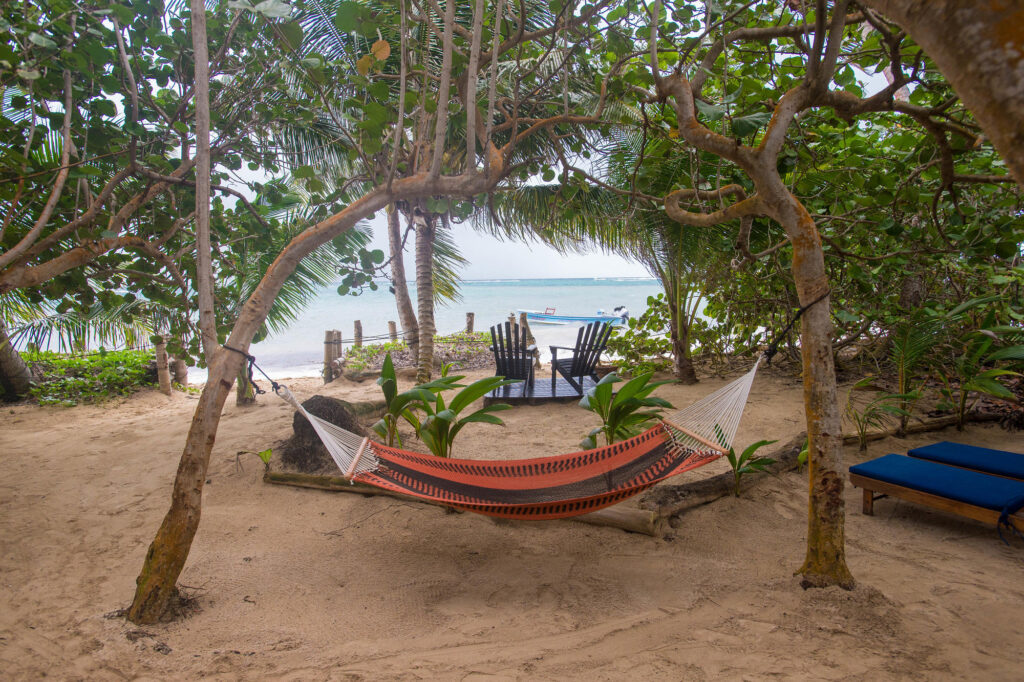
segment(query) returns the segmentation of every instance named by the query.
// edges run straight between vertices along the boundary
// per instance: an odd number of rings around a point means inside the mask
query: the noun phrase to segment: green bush
[[[58,405],[71,406],[81,403],[97,402],[119,395],[127,395],[155,383],[149,369],[154,356],[151,351],[102,351],[86,355],[67,355],[47,351],[24,353],[24,359],[42,378],[30,389],[30,396],[43,405]]]
[[[652,373],[641,374],[627,382],[615,392],[613,385],[621,380],[616,374],[611,373],[602,378],[595,386],[589,389],[579,403],[581,407],[595,413],[602,421],[602,425],[592,430],[581,442],[581,448],[590,449],[598,448],[597,439],[603,433],[606,446],[627,439],[638,434],[652,422],[660,419],[663,408],[672,409],[671,403],[659,397],[650,396],[651,392],[660,386],[670,382],[649,383]]]
[[[658,294],[647,298],[647,310],[638,318],[631,318],[624,327],[615,327],[614,332],[607,345],[608,350],[616,356],[615,364],[618,371],[634,376],[666,370],[671,367],[672,345],[668,334],[662,332],[669,330],[669,310],[664,294]]]
[[[356,371],[362,370],[374,366],[378,357],[394,352],[407,350],[407,345],[405,341],[390,341],[379,344],[371,344],[358,347],[353,346],[346,350],[345,355],[346,368]]]
[[[481,353],[490,354],[491,339],[488,332],[480,332],[468,333],[463,331],[447,335],[434,335],[434,350],[435,358],[449,362],[461,362]],[[376,369],[382,367],[385,355],[392,353],[396,354],[408,351],[408,344],[403,340],[399,340],[348,348],[345,352],[345,367],[352,371],[360,371],[368,369]]]

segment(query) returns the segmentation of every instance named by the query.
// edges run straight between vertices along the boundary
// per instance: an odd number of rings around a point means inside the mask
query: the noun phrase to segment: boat
[[[515,311],[519,314],[525,313],[529,324],[536,324],[574,326],[581,326],[596,322],[606,322],[613,325],[624,325],[629,317],[628,310],[624,307],[620,306],[615,308],[615,314],[609,315],[600,310],[594,315],[585,316],[563,315],[555,314],[555,308],[546,308],[544,312],[521,309]]]

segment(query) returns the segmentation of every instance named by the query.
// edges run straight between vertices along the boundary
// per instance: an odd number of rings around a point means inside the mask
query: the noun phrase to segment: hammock
[[[637,494],[666,479],[705,464],[726,454],[734,438],[757,367],[757,362],[748,373],[688,407],[668,415],[661,423],[627,440],[595,449],[556,456],[505,461],[444,458],[392,448],[369,440],[308,413],[286,387],[280,387],[279,395],[308,419],[338,466],[350,480],[481,514],[514,519],[556,519],[587,513],[619,502]]]

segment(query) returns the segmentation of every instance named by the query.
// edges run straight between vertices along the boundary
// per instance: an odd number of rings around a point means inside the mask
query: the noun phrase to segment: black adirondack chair
[[[536,346],[527,344],[527,330],[519,325],[506,322],[490,328],[492,339],[492,351],[494,355],[496,366],[496,376],[502,376],[508,379],[521,379],[523,396],[534,383],[534,354]]]
[[[582,397],[585,377],[590,377],[596,382],[598,378],[595,372],[595,368],[611,334],[611,325],[606,322],[594,322],[579,329],[575,348],[551,346],[552,384],[556,383],[557,375],[561,374]],[[557,358],[558,349],[571,351],[571,357]]]

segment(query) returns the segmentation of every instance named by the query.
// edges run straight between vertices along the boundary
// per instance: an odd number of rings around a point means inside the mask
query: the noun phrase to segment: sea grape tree
[[[245,357],[231,349],[246,351],[285,281],[305,256],[370,216],[398,202],[457,201],[469,207],[512,177],[527,176],[546,165],[546,156],[527,151],[539,136],[569,135],[580,126],[600,124],[608,106],[607,89],[599,84],[587,98],[565,98],[566,74],[574,74],[585,60],[585,50],[572,48],[607,28],[601,14],[609,3],[586,4],[563,3],[541,16],[536,27],[521,9],[498,1],[497,6],[479,1],[471,10],[468,30],[456,22],[455,3],[425,7],[421,16],[399,2],[400,24],[420,34],[430,33],[437,58],[422,61],[416,73],[401,65],[396,79],[377,71],[381,63],[409,59],[409,52],[373,46],[382,39],[374,35],[359,59],[344,56],[335,60],[306,57],[298,63],[283,59],[273,68],[266,64],[266,79],[285,73],[306,97],[300,112],[308,112],[311,123],[324,113],[336,120],[340,135],[352,140],[351,157],[363,160],[357,175],[341,185],[349,197],[345,204],[299,232],[281,251],[243,305],[223,347],[217,348],[209,362],[209,379],[199,399],[175,481],[171,507],[147,553],[129,616],[134,622],[152,622],[173,613],[178,595],[176,585],[199,521],[202,490],[222,406]],[[264,39],[294,43],[301,39],[302,26],[283,16],[262,18]],[[499,96],[496,75],[500,60],[515,62],[522,72],[510,78],[511,88]],[[416,166],[399,169],[403,149],[413,126],[425,128],[411,152]],[[297,169],[316,192],[315,173]],[[465,125],[461,145],[453,132],[455,121]]]

